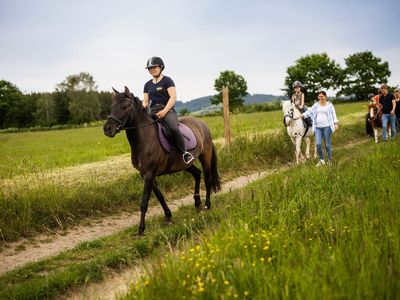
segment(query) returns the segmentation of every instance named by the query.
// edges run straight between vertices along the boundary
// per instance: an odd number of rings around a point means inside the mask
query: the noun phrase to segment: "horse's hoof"
[[[173,219],[168,218],[170,219],[164,219],[164,224],[168,226],[171,225],[172,225],[175,223],[171,220]]]
[[[141,238],[145,236],[145,233],[143,232],[139,232],[141,231],[138,232],[133,236],[138,239],[139,238]]]

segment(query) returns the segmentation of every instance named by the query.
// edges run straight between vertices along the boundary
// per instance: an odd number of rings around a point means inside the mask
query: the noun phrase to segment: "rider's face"
[[[161,68],[159,66],[155,66],[153,67],[149,67],[148,70],[150,74],[154,77],[155,77],[159,76],[161,72]]]

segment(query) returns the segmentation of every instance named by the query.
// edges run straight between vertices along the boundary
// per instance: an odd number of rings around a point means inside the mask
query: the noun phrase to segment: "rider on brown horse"
[[[144,90],[143,107],[146,108],[150,105],[151,112],[167,126],[171,133],[175,146],[182,154],[183,161],[188,164],[194,160],[193,155],[185,150],[185,144],[182,136],[179,130],[178,123],[178,117],[174,107],[176,100],[176,89],[173,80],[169,77],[161,74],[165,67],[163,60],[158,57],[151,57],[147,62],[146,68],[152,76],[153,78],[145,83]]]

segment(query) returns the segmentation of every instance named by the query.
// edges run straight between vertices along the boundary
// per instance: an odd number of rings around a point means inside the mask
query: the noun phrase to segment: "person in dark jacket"
[[[384,83],[381,87],[381,93],[382,93],[379,99],[379,102],[382,106],[382,130],[383,140],[386,141],[388,140],[387,133],[387,126],[388,122],[390,122],[391,132],[391,137],[392,141],[395,138],[396,134],[396,122],[395,113],[396,103],[395,98],[393,94],[388,92],[388,87]]]

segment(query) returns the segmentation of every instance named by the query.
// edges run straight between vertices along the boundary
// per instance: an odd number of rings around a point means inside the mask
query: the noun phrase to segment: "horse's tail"
[[[212,144],[212,148],[211,165],[211,187],[214,192],[216,192],[220,190],[221,189],[220,184],[220,179],[217,168],[217,156],[215,146],[216,145]]]

